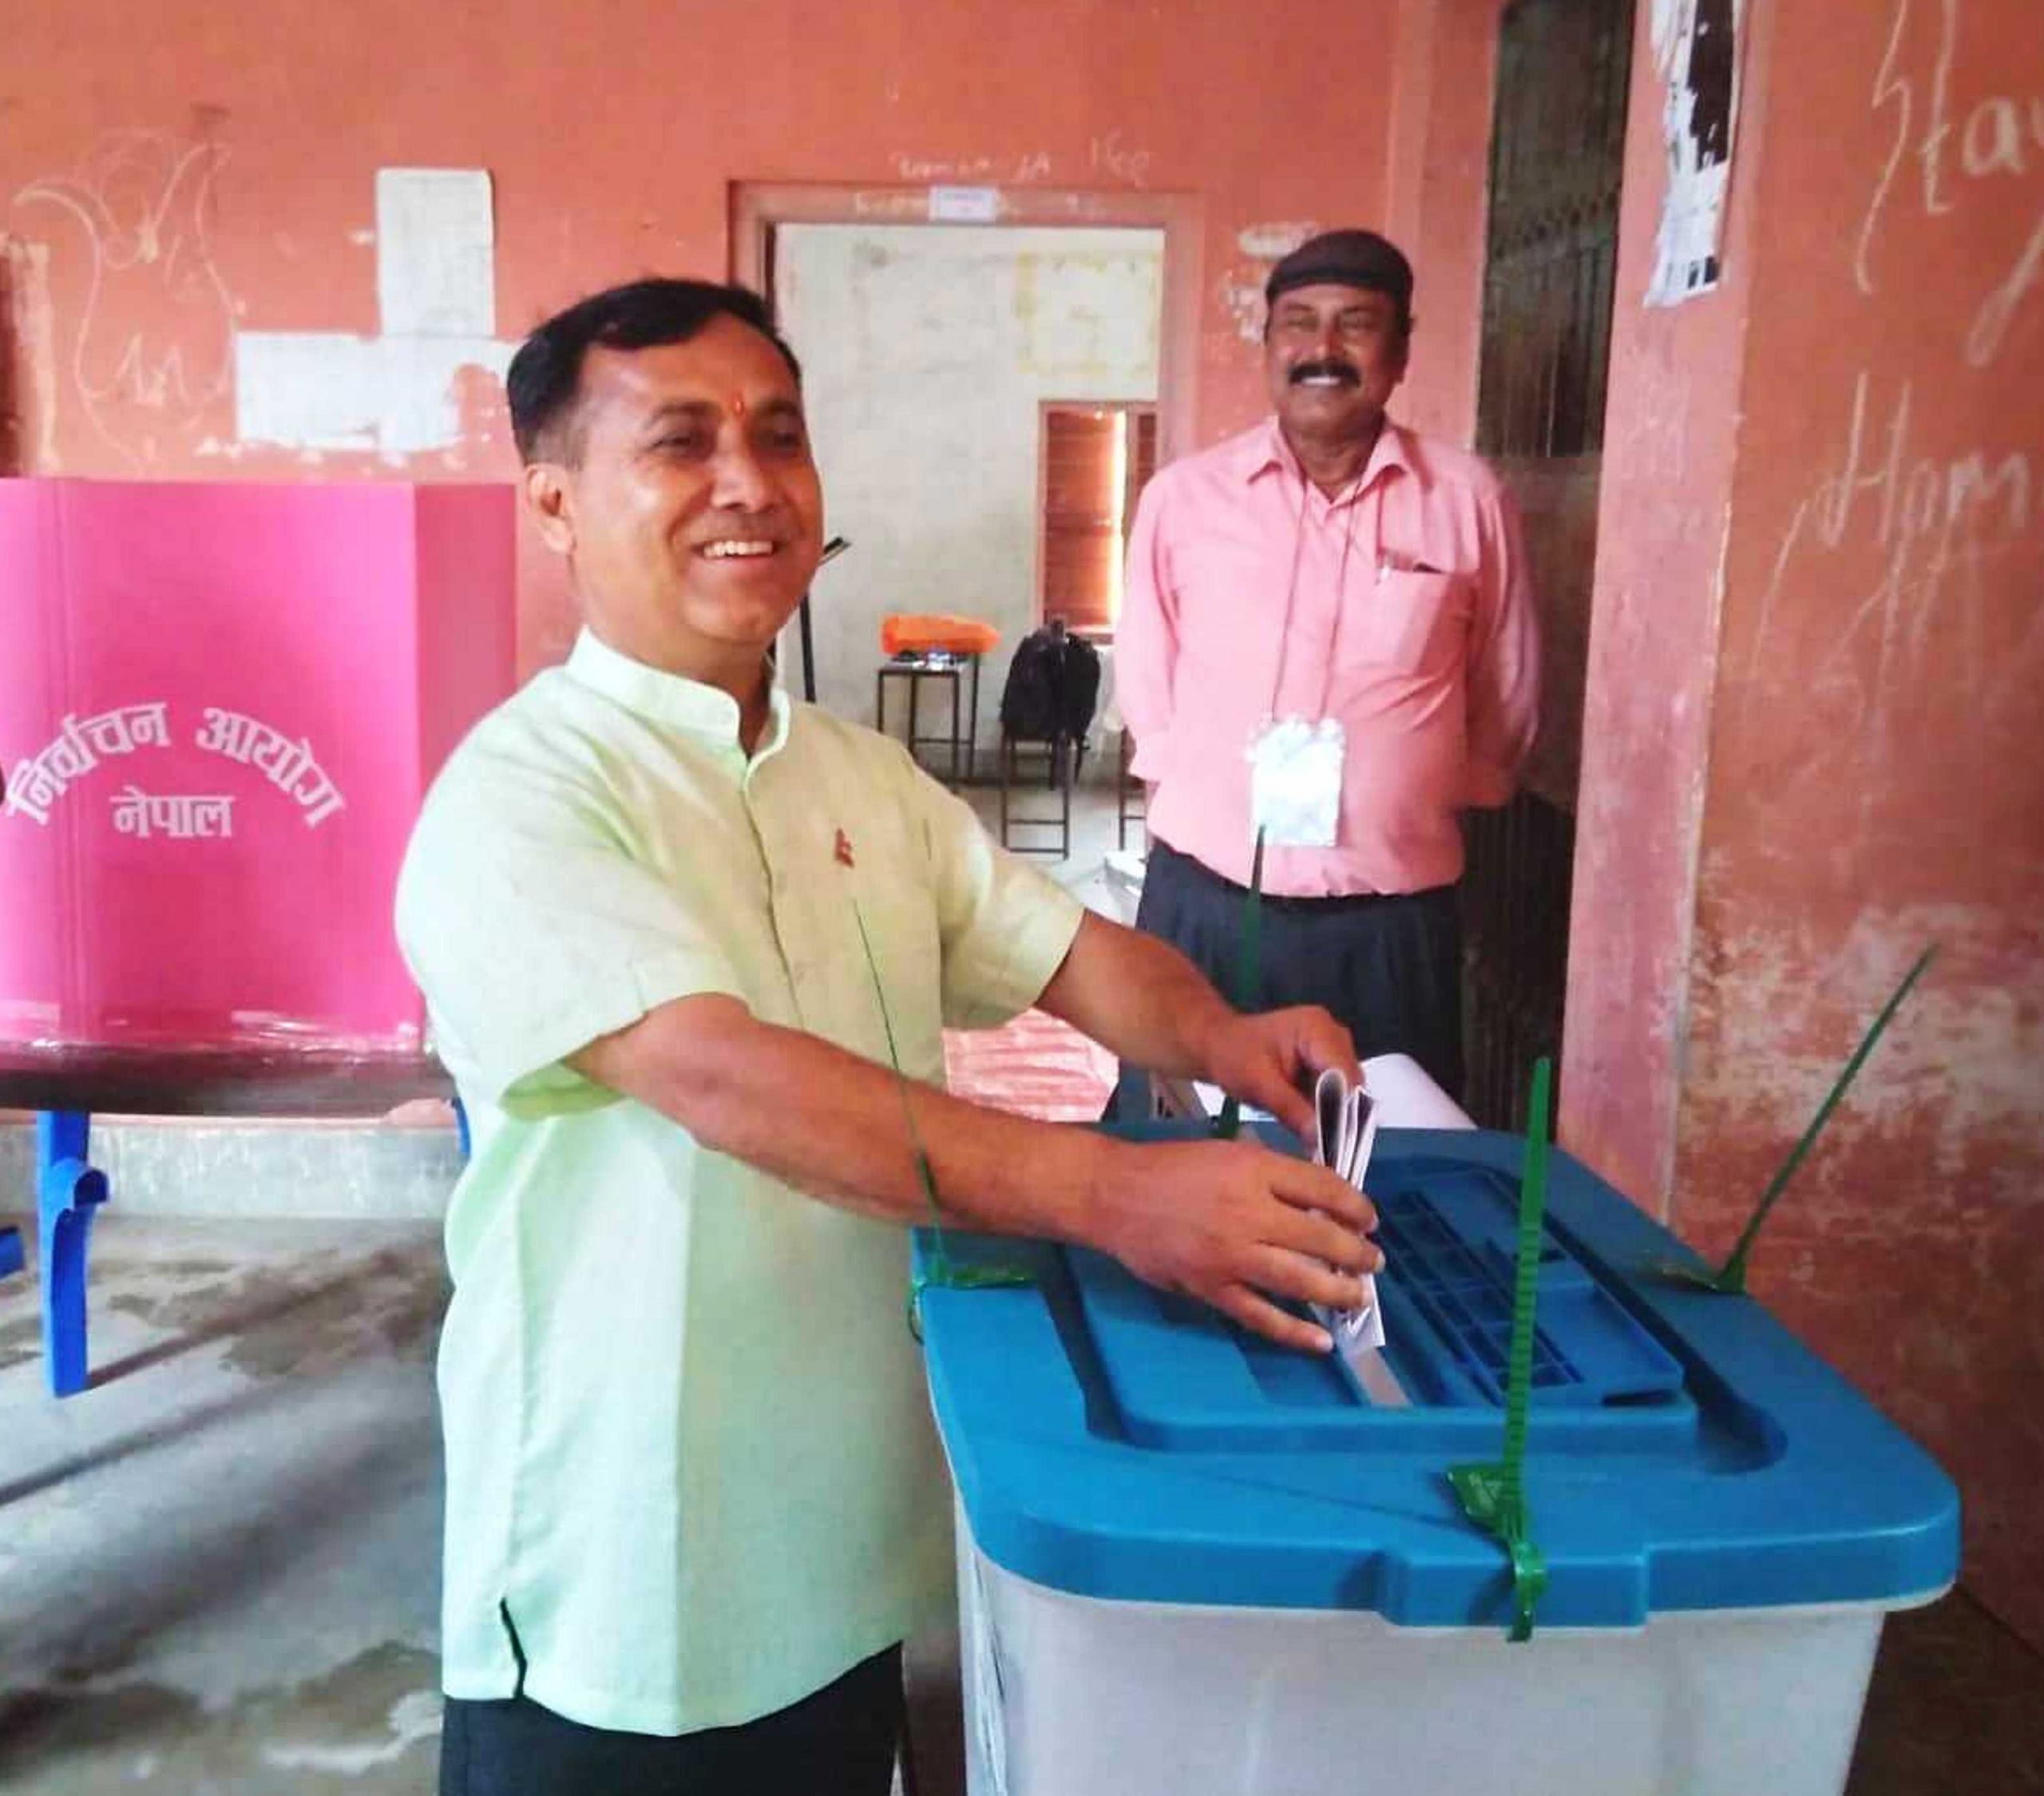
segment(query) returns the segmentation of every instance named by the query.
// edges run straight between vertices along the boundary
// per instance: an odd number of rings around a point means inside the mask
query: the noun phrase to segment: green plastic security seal
[[[1255,840],[1250,886],[1243,904],[1232,999],[1238,1009],[1249,1013],[1262,1008],[1261,929],[1261,893],[1266,833],[1260,827]],[[1235,1140],[1240,1131],[1240,1102],[1233,1094],[1227,1094],[1213,1128],[1218,1139]]]
[[[950,1257],[941,1221],[933,1172],[917,1128],[906,1079],[901,1065],[890,1013],[862,911],[854,898],[851,905],[880,1014],[921,1186],[928,1207],[934,1245],[925,1270],[913,1274],[906,1301],[906,1319],[911,1335],[919,1343],[922,1341],[921,1301],[924,1291],[933,1286],[957,1289],[1016,1288],[1033,1283],[1031,1275],[1018,1268],[996,1264],[956,1265]]]
[[[1767,1218],[1909,992],[1930,964],[1937,950],[1935,944],[1923,953],[1886,1003],[1841,1072],[1812,1120],[1765,1189],[1753,1214],[1723,1267],[1711,1271],[1668,1260],[1650,1268],[1662,1278],[1716,1294],[1737,1294],[1745,1293],[1749,1263],[1754,1244]]]
[[[1530,1510],[1524,1489],[1523,1470],[1547,1177],[1548,1120],[1551,1080],[1551,1062],[1543,1056],[1534,1067],[1520,1191],[1511,1329],[1507,1370],[1504,1447],[1502,1461],[1452,1466],[1446,1474],[1467,1516],[1504,1544],[1511,1568],[1514,1610],[1509,1640],[1524,1643],[1533,1636],[1535,1610],[1548,1581],[1543,1556],[1531,1537]]]

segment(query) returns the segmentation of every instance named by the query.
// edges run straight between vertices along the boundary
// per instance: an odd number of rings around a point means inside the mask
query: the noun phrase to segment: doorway
[[[848,538],[850,550],[819,577],[810,608],[817,700],[843,716],[872,724],[881,620],[889,613],[950,613],[984,620],[1001,635],[980,668],[980,745],[996,740],[998,699],[1014,646],[1044,619],[1045,560],[1076,540],[1045,531],[1046,406],[1149,417],[1140,446],[1147,460],[1190,446],[1190,369],[1198,349],[1198,205],[1186,196],[1019,190],[745,186],[735,189],[734,240],[736,276],[766,292],[804,367],[805,393],[826,486],[828,531]],[[796,668],[802,653],[791,631],[782,664]]]
[[[1469,814],[1468,864],[1463,889],[1467,1109],[1483,1126],[1523,1129],[1531,1065],[1543,1054],[1560,1063],[1583,712],[1634,0],[1512,0],[1503,15],[1497,68],[1479,388],[1478,447],[1499,470],[1519,500],[1543,625],[1543,708],[1539,742],[1519,795],[1503,809]]]

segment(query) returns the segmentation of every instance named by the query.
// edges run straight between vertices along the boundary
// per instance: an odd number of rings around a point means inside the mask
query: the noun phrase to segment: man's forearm
[[[1119,1145],[1088,1132],[1054,1127],[968,1104],[806,1033],[760,1022],[734,999],[709,997],[683,1001],[572,1057],[580,1071],[679,1121],[702,1145],[744,1161],[795,1187],[867,1213],[910,1223],[928,1219],[929,1205],[913,1158],[917,1140],[929,1156],[943,1219],[987,1231],[1078,1241],[1095,1238],[1099,1164]]]
[[[1040,1008],[1070,1024],[1133,1064],[1170,1076],[1206,1077],[1213,1071],[1209,1047],[1214,1031],[1230,1021],[1235,1013],[1201,973],[1175,946],[1088,912],[1064,961],[1039,1001]]]
[[[1107,1251],[1153,1285],[1201,1297],[1242,1325],[1292,1346],[1326,1350],[1329,1337],[1273,1298],[1351,1308],[1362,1296],[1354,1275],[1381,1263],[1359,1231],[1371,1224],[1368,1203],[1333,1172],[1246,1140],[1131,1144],[1092,1131],[1028,1121],[956,1100],[807,1034],[760,1022],[735,997],[707,995],[674,1001],[569,1057],[578,1071],[682,1124],[699,1142],[837,1205],[899,1223],[925,1219],[930,1203],[916,1163],[917,1145],[927,1154],[941,1218],[981,1230],[1083,1243]],[[1144,983],[1150,1002],[1184,997],[1219,1006],[1210,989],[1165,971]],[[1258,1080],[1283,1101],[1283,1068],[1298,1057],[1292,1049],[1268,1053]]]

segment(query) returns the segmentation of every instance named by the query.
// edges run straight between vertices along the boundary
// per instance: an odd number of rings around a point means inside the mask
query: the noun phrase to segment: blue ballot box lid
[[[1301,1355],[1251,1338],[1205,1306],[1148,1287],[1103,1256],[1080,1250],[948,1233],[951,1259],[1024,1267],[1033,1281],[1021,1288],[925,1291],[923,1326],[933,1405],[975,1542],[1004,1571],[1078,1596],[1226,1606],[1372,1611],[1404,1626],[1503,1624],[1511,1587],[1501,1548],[1465,1519],[1444,1476],[1448,1465],[1499,1457],[1520,1141],[1509,1135],[1384,1131],[1368,1182],[1380,1211],[1385,1357],[1410,1403],[1377,1408],[1339,1357]],[[1892,1606],[1935,1594],[1955,1576],[1959,1539],[1957,1492],[1934,1461],[1749,1298],[1695,1292],[1654,1276],[1658,1263],[1694,1259],[1652,1219],[1563,1152],[1552,1156],[1540,1281],[1525,1489],[1550,1580],[1539,1610],[1542,1626],[1637,1626],[1654,1612],[1859,1602]],[[1185,1135],[1178,1125],[1143,1125],[1124,1136]],[[913,1250],[926,1267],[934,1243],[922,1232]]]

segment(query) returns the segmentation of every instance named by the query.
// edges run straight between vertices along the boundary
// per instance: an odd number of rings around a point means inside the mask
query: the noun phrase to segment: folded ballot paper
[[[1321,1073],[1315,1086],[1315,1161],[1333,1169],[1359,1191],[1362,1190],[1377,1131],[1376,1104],[1363,1085],[1351,1087],[1341,1070],[1329,1068]],[[1382,1356],[1385,1340],[1374,1278],[1365,1276],[1363,1302],[1353,1310],[1338,1312],[1319,1305],[1311,1306],[1367,1394],[1377,1405],[1404,1405],[1408,1400]]]

